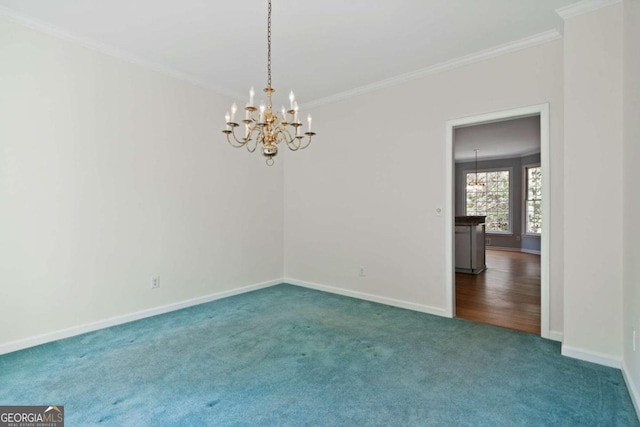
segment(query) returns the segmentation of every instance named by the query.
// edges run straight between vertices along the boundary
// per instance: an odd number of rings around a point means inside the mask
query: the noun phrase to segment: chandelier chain
[[[271,85],[271,13],[272,9],[271,0],[269,0],[268,5],[268,29],[267,33],[268,45],[268,85],[267,85],[270,89]]]

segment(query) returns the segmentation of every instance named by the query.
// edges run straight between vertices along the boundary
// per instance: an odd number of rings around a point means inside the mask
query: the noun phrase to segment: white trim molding
[[[629,373],[629,370],[625,361],[623,359],[622,367],[622,371],[623,377],[629,391],[629,393],[639,419],[640,419],[640,391],[637,386],[633,381],[632,377]]]
[[[544,32],[473,53],[445,62],[363,86],[303,104],[301,108],[312,108],[393,86],[429,75],[464,66],[495,57],[561,39],[562,35],[556,29]],[[0,16],[27,27],[62,39],[119,59],[210,90],[220,95],[235,99],[242,98],[242,95],[211,83],[205,80],[147,60],[135,54],[98,42],[36,19],[6,7],[0,5]]]
[[[411,310],[439,316],[446,317],[445,310],[441,308],[434,307],[376,295],[325,285],[289,278],[283,280],[284,283],[307,288],[335,294],[359,299]]]
[[[223,96],[236,99],[244,96],[226,89],[219,86],[215,86],[206,81],[176,70],[147,60],[137,55],[131,53],[87,38],[55,26],[35,19],[0,5],[0,17],[4,17],[11,21],[26,27],[84,47],[121,60],[159,73],[212,91]]]
[[[622,359],[609,355],[573,347],[562,344],[561,354],[568,357],[593,363],[609,367],[620,369],[622,368]]]
[[[555,11],[563,20],[565,20],[606,7],[620,3],[623,0],[583,0],[564,7],[560,8]]]
[[[192,299],[114,317],[82,325],[72,327],[11,342],[0,344],[0,355],[47,343],[122,324],[190,307],[236,295],[245,293],[272,286],[283,283],[281,279],[268,281],[216,293]]]
[[[550,330],[548,339],[555,341],[562,342],[563,340],[563,333],[559,331],[551,331]]]
[[[486,249],[488,250],[505,251],[514,252],[518,252],[536,255],[541,255],[541,251],[528,249],[509,247],[486,245]]]
[[[537,250],[527,249],[520,249],[520,252],[530,254],[537,255],[541,255],[541,251]]]
[[[550,30],[545,32],[480,51],[428,67],[386,79],[333,95],[300,105],[306,109],[324,105],[394,86],[430,75],[465,66],[488,59],[558,40],[563,37],[558,30]]]

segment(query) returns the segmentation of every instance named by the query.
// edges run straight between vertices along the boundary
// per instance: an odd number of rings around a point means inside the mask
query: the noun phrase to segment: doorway
[[[463,276],[460,286],[470,287],[469,281],[476,283],[476,290],[483,290],[485,294],[479,293],[474,297],[486,304],[488,297],[493,295],[499,304],[504,302],[499,295],[487,294],[488,289],[480,282],[495,280],[493,291],[509,272],[509,266],[513,267],[511,272],[512,278],[523,277],[522,271],[533,272],[530,278],[524,278],[528,282],[538,280],[539,286],[537,292],[530,287],[519,296],[527,298],[530,307],[532,298],[539,300],[538,324],[532,330],[530,318],[525,322],[529,325],[525,328],[515,322],[512,326],[495,321],[487,322],[537,333],[546,338],[549,338],[549,234],[548,230],[549,206],[549,190],[552,179],[549,175],[549,104],[533,106],[485,114],[448,121],[446,150],[447,158],[446,185],[447,191],[446,210],[446,251],[448,272],[447,276],[447,314],[451,317],[456,317],[456,286],[454,246],[454,216],[464,212],[469,215],[477,214],[466,210],[473,210],[473,203],[467,204],[466,195],[456,197],[456,181],[458,188],[465,188],[467,175],[478,177],[477,169],[470,174],[461,167],[455,168],[454,151],[454,139],[456,130],[463,132],[469,127],[498,123],[535,120],[539,127],[539,145],[538,170],[545,177],[540,184],[542,194],[537,206],[545,223],[544,232],[537,237],[538,245],[537,250],[522,244],[521,239],[533,237],[532,226],[521,220],[523,211],[534,206],[524,201],[521,196],[525,190],[518,186],[519,191],[511,191],[510,205],[507,213],[500,211],[494,212],[486,226],[494,232],[487,235],[489,246],[503,251],[487,250],[487,271],[476,275]],[[509,176],[510,183],[512,175],[520,178],[515,185],[520,186],[528,167],[536,166],[534,159],[522,157],[530,152],[505,157],[518,158],[518,161],[513,161],[508,172],[494,172],[488,169],[508,170],[503,168],[486,168],[484,179],[493,179],[493,174],[500,177]],[[484,155],[495,160],[498,153],[494,151]],[[459,163],[469,159],[470,152],[463,156]],[[464,314],[462,305],[460,315],[469,318],[469,312]],[[499,125],[495,128],[505,128],[505,125]],[[463,298],[471,298],[468,293]],[[531,252],[541,254],[532,256]],[[495,263],[492,271],[491,263]],[[514,318],[522,317],[514,314]]]

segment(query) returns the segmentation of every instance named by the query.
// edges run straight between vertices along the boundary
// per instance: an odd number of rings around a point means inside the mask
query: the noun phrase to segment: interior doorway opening
[[[446,220],[447,263],[449,270],[447,288],[447,314],[530,332],[549,338],[549,234],[542,224],[548,224],[549,212],[549,108],[547,104],[533,106],[447,121],[447,190],[449,214]],[[475,264],[469,269],[456,268],[456,229],[454,217],[481,219],[484,234],[476,239],[476,244],[481,246],[487,269]],[[514,141],[514,132],[520,133],[519,141]],[[479,153],[478,162],[474,162],[473,156]]]

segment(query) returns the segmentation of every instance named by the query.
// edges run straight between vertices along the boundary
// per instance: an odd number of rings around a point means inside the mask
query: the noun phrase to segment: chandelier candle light
[[[254,152],[258,145],[262,146],[262,152],[266,159],[267,165],[271,166],[274,162],[273,158],[278,152],[278,144],[284,141],[290,150],[295,151],[306,148],[310,145],[312,137],[315,133],[311,131],[312,117],[308,115],[308,128],[302,137],[301,132],[302,123],[299,119],[298,105],[292,90],[289,95],[290,106],[288,111],[283,106],[280,112],[274,112],[272,106],[272,95],[275,90],[271,85],[271,0],[268,1],[268,23],[267,27],[268,53],[268,79],[267,86],[264,90],[267,95],[267,104],[261,103],[258,109],[254,106],[254,100],[255,93],[252,86],[249,93],[249,101],[245,108],[245,117],[243,121],[245,128],[243,137],[239,139],[236,134],[236,129],[240,125],[235,121],[235,115],[237,111],[237,107],[235,103],[231,106],[231,113],[227,112],[225,116],[226,129],[222,131],[226,136],[230,145],[237,148],[246,147],[249,152]],[[294,128],[290,130],[287,126]],[[257,117],[254,115],[258,111]]]

